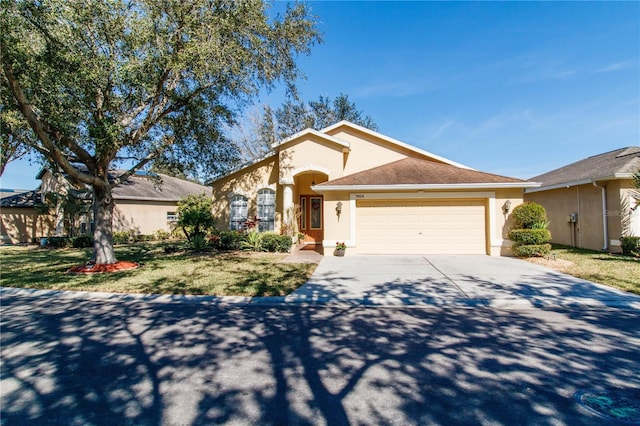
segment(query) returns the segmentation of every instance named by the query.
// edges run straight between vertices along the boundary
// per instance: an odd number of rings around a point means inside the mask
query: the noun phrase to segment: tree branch
[[[2,63],[3,71],[8,83],[8,86],[12,93],[23,115],[42,143],[43,147],[36,145],[31,145],[38,151],[60,166],[69,176],[77,181],[92,185],[102,186],[100,180],[93,176],[80,172],[70,163],[62,152],[51,139],[45,128],[46,126],[37,116],[30,103],[26,97],[19,83],[15,77],[12,66],[6,62],[4,57],[0,51],[0,62]],[[68,138],[63,138],[67,147],[69,142]],[[0,50],[4,50],[4,45]]]

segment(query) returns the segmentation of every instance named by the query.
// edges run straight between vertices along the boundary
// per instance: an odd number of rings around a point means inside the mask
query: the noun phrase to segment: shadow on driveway
[[[307,308],[296,306],[265,307],[257,306],[229,307],[198,304],[147,304],[142,301],[116,303],[23,296],[2,297],[1,339],[2,375],[0,387],[3,425],[42,424],[134,424],[138,425],[261,424],[343,425],[352,424],[608,424],[578,408],[572,397],[580,389],[640,389],[638,349],[640,313],[633,310],[521,310],[469,309]]]
[[[554,270],[517,259],[504,257],[431,255],[427,256],[354,256],[341,258],[325,257],[307,283],[286,298],[287,302],[332,303],[344,303],[358,305],[438,305],[507,307],[512,306],[563,306],[624,307],[640,309],[640,296],[635,295],[560,273]]]

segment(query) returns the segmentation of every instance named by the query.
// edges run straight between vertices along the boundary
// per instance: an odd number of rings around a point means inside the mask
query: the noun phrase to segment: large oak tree
[[[14,136],[60,169],[75,186],[90,188],[93,195],[95,261],[100,264],[116,263],[112,241],[113,187],[123,182],[137,170],[152,162],[180,165],[194,174],[215,175],[222,164],[235,157],[235,146],[222,135],[223,124],[229,124],[240,107],[261,89],[283,81],[291,90],[300,74],[295,62],[297,55],[309,53],[311,46],[319,40],[315,22],[304,4],[289,5],[280,15],[270,16],[267,4],[257,0],[227,1],[205,0],[105,0],[83,1],[53,0],[0,0],[0,24],[1,98],[8,101],[1,111],[6,129],[20,129],[22,133]],[[124,171],[114,175],[114,166],[128,165]]]

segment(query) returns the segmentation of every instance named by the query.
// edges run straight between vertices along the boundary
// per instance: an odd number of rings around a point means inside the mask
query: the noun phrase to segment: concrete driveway
[[[324,257],[310,280],[303,286],[286,298],[286,302],[297,303],[322,303],[380,305],[443,305],[508,307],[521,306],[557,306],[628,307],[640,309],[640,297],[595,283],[570,276],[545,267],[514,258],[500,257],[457,255],[428,255],[424,256],[368,256]]]

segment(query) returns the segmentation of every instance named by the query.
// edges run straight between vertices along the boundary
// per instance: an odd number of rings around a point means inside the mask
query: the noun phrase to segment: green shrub
[[[160,241],[164,241],[168,240],[171,236],[172,235],[168,232],[162,229],[158,229],[154,234],[154,237],[155,239]]]
[[[547,244],[530,244],[526,245],[516,244],[512,246],[512,250],[515,255],[519,257],[541,257],[545,256],[549,254],[551,250],[551,244],[545,243]]]
[[[262,242],[262,246],[265,251],[272,252],[289,252],[291,248],[292,244],[292,238],[286,235],[282,235],[272,232],[263,233]]]
[[[211,247],[208,240],[205,235],[199,234],[197,235],[193,235],[191,239],[188,243],[188,247],[193,251],[198,252],[208,251]]]
[[[113,243],[116,244],[127,244],[131,241],[131,236],[129,232],[127,231],[115,231],[117,232],[113,232]]]
[[[547,229],[550,223],[548,220],[544,220],[546,221],[537,222],[533,223],[531,227],[531,229]]]
[[[515,222],[518,228],[530,229],[541,224],[547,223],[546,209],[539,204],[532,202],[526,202],[515,207],[511,215],[512,220]]]
[[[135,242],[143,242],[154,241],[155,238],[153,234],[133,234],[132,238],[134,243]]]
[[[508,238],[511,240],[521,244],[530,244],[535,245],[547,243],[551,240],[551,235],[549,229],[513,229],[508,234]]]
[[[264,251],[263,249],[262,242],[263,234],[255,230],[252,230],[246,234],[245,240],[240,243],[240,247],[244,250],[257,252]]]
[[[78,248],[88,248],[93,247],[93,237],[90,235],[82,235],[72,239],[72,243],[73,247]]]
[[[178,226],[181,227],[187,238],[190,242],[195,235],[206,236],[208,232],[214,228],[215,221],[212,215],[212,199],[204,194],[190,194],[178,201],[177,213],[178,215]]]
[[[624,255],[630,255],[640,257],[640,237],[630,236],[626,236],[620,238],[622,250]]]
[[[66,237],[47,237],[47,247],[54,248],[59,248],[70,247],[72,242],[70,238]]]
[[[239,250],[241,247],[241,243],[247,239],[244,234],[237,231],[223,231],[219,233],[219,237],[216,242],[215,248],[218,250],[225,251]]]

